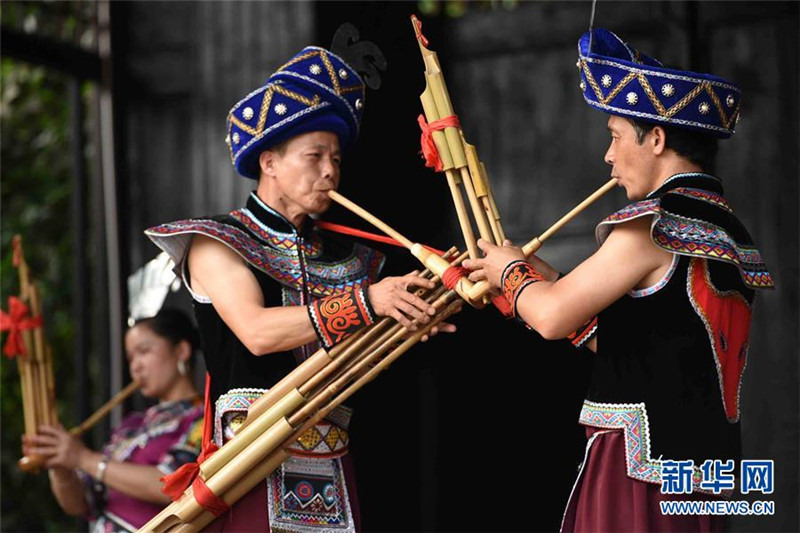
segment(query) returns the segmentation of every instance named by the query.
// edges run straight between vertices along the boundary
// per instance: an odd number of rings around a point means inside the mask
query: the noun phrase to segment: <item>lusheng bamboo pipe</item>
[[[440,277],[452,266],[447,260],[418,243],[414,243],[387,224],[366,210],[335,191],[331,190],[327,194],[333,200],[370,223],[408,248],[415,257],[432,272]],[[454,289],[461,297],[475,307],[483,307],[482,298],[470,299],[469,294],[474,284],[465,277],[461,277]]]
[[[39,426],[43,424],[53,424],[56,420],[54,401],[55,397],[51,358],[48,347],[45,342],[41,325],[21,332],[26,354],[17,354],[16,361],[20,377],[24,419],[25,435],[30,437],[35,435]],[[32,317],[39,317],[43,314],[36,284],[31,276],[29,266],[25,258],[21,236],[16,234],[12,240],[14,263],[18,270],[20,290],[20,300],[27,306]],[[48,458],[36,455],[21,458],[18,462],[18,467],[25,472],[36,472]]]
[[[68,431],[75,436],[81,436],[95,425],[113,409],[122,403],[141,387],[136,381],[133,381],[111,398],[111,399],[98,409],[83,422]]]
[[[296,368],[276,385],[252,404],[248,410],[248,416],[237,432],[244,430],[251,422],[270,408],[281,398],[292,390],[299,388],[308,382],[312,378],[316,376],[333,361],[349,357],[353,350],[358,349],[380,332],[380,330],[389,324],[383,320],[367,328],[364,328],[329,351],[323,349],[319,350]],[[455,248],[451,248],[445,255],[445,257],[455,254]],[[424,271],[420,275],[425,277],[429,271]],[[438,277],[434,277],[433,281],[438,281]],[[300,392],[305,393],[301,388]]]
[[[303,406],[316,390],[335,378],[337,371],[348,369],[353,363],[352,359],[361,351],[369,347],[371,343],[379,342],[387,335],[377,336],[393,323],[397,329],[401,326],[390,319],[384,318],[377,323],[360,331],[333,349],[329,357],[323,349],[315,355],[326,355],[318,360],[326,362],[324,366],[315,366],[315,373],[311,373],[308,367],[299,367],[285,377],[250,407],[246,421],[236,433],[236,437],[229,442],[200,466],[202,478],[207,479],[248,446],[262,433],[278,420]],[[424,271],[419,275],[431,277],[431,272]],[[456,252],[451,249],[446,255],[451,255]],[[252,409],[258,403],[258,409]],[[395,330],[389,329],[390,334]]]
[[[477,195],[479,177],[469,163],[469,147],[464,140],[463,132],[460,126],[444,127],[444,135],[433,136],[438,151],[448,153],[453,166],[458,172],[471,206],[473,218],[483,239],[492,242],[493,236],[487,219],[487,215]],[[427,48],[427,41],[421,33],[421,21],[412,15],[411,20],[425,66],[426,91],[420,96],[428,123],[455,115],[454,111],[438,58],[437,53]],[[468,247],[470,257],[474,258],[478,252]],[[446,173],[452,167],[444,166]],[[470,226],[469,235],[473,234]],[[457,213],[460,207],[456,204]],[[458,221],[463,222],[461,216]],[[463,203],[459,194],[459,199]]]
[[[461,301],[454,301],[456,293],[448,291],[431,304],[441,310],[430,323],[409,337],[375,365],[365,364],[368,370],[361,373],[357,379],[341,391],[329,389],[329,392],[337,393],[327,404],[308,419],[301,421],[299,415],[289,420],[289,424],[294,430],[291,434],[281,445],[276,447],[251,467],[244,458],[252,459],[259,455],[255,446],[251,446],[243,455],[237,466],[239,477],[225,473],[226,477],[235,478],[229,489],[220,495],[218,491],[230,480],[214,479],[207,485],[229,505],[234,503],[272,472],[290,456],[285,449],[339,405],[366,384],[373,380],[377,375],[415,344],[435,326],[459,309],[461,305]],[[140,530],[159,532],[195,532],[201,530],[213,521],[215,517],[200,507],[189,490],[176,502],[166,508]],[[276,423],[269,433],[285,432],[287,428],[285,421]]]
[[[97,424],[101,420],[114,408],[123,402],[139,389],[139,383],[132,382],[93,413],[84,421],[80,424],[70,429],[69,433],[74,436],[80,436]],[[34,472],[39,470],[44,464],[48,458],[40,455],[24,456],[18,461],[18,465],[21,470],[28,472]]]
[[[537,251],[547,239],[548,239],[590,205],[617,185],[617,180],[612,178],[588,197],[571,210],[543,233],[537,237],[534,238],[522,246],[522,250],[526,257],[529,257]],[[468,297],[476,299],[481,298],[491,290],[488,282],[482,281],[473,285]]]
[[[442,295],[440,290],[434,290],[426,299],[440,311],[431,321],[412,334],[398,324],[398,337],[391,340],[399,342],[405,334],[409,337],[394,349],[389,341],[378,339],[369,347],[370,353],[358,361],[358,366],[345,367],[343,373],[337,375],[309,400],[324,406],[309,417],[296,413],[288,419],[284,417],[278,420],[254,442],[240,451],[218,471],[205,480],[208,487],[229,504],[233,503],[280,465],[288,456],[284,449],[296,441],[304,431],[318,422],[333,409],[371,379],[430,331],[434,327],[460,307],[462,301],[451,302],[455,297],[451,290]],[[143,527],[141,531],[197,531],[212,521],[213,516],[203,510],[195,500],[189,488],[176,503],[171,504]],[[240,438],[238,434],[221,449]],[[287,438],[287,419],[292,431]],[[390,353],[380,360],[386,349],[391,349]]]

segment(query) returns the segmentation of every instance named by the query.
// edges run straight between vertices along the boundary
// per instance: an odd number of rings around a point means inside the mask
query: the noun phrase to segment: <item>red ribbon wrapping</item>
[[[432,135],[433,132],[442,130],[449,127],[460,127],[460,123],[458,118],[455,114],[427,124],[424,115],[420,114],[418,117],[418,123],[422,131],[420,143],[421,143],[422,154],[427,166],[433,168],[438,172],[443,170],[443,165],[441,160]]]
[[[159,479],[165,484],[161,490],[174,501],[178,500],[189,486],[193,486],[193,494],[197,502],[205,509],[218,516],[230,507],[207,487],[203,479],[199,476],[201,464],[218,450],[218,446],[212,440],[213,427],[210,402],[210,376],[206,374],[202,447],[201,453],[196,462],[184,464],[174,472]]]
[[[448,290],[452,290],[460,279],[469,275],[470,270],[462,267],[450,267],[442,274],[442,282]],[[496,295],[491,298],[492,304],[507,318],[512,317],[513,313],[511,307],[506,299],[503,295]]]
[[[452,266],[447,268],[442,275],[442,282],[447,289],[450,290],[454,289],[460,279],[467,276],[469,272],[465,267],[459,267]]]
[[[18,355],[26,355],[26,350],[21,332],[42,326],[42,316],[32,317],[28,316],[29,310],[27,306],[18,298],[14,296],[9,296],[9,314],[0,310],[0,331],[9,331],[3,352],[8,358],[12,358]]]

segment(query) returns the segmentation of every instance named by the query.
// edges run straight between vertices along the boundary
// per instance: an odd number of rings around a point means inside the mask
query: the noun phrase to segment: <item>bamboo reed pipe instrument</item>
[[[420,124],[423,129],[423,152],[426,153],[425,136],[429,135],[435,147],[435,153],[425,159],[438,160],[438,169],[445,172],[452,195],[461,228],[471,258],[476,257],[478,252],[473,248],[475,234],[466,213],[466,208],[458,185],[462,185],[469,200],[472,214],[482,240],[501,246],[505,239],[500,217],[491,189],[485,165],[479,158],[475,147],[466,141],[462,127],[454,112],[437,54],[429,48],[429,42],[422,33],[422,22],[412,14],[411,21],[425,67],[426,88],[420,97],[427,124],[420,119]],[[546,231],[523,246],[523,251],[528,258],[549,238],[592,203],[614,187],[616,180],[612,179],[574,208]],[[473,305],[486,302],[489,286],[486,282],[468,285],[466,296],[461,289],[458,293]]]
[[[25,259],[21,236],[17,235],[12,239],[13,255],[13,263],[18,269],[20,289],[19,300],[26,306],[30,314],[28,327],[20,327],[19,334],[22,339],[23,350],[17,353],[15,358],[20,377],[24,420],[24,436],[34,436],[40,424],[54,424],[57,420],[55,408],[55,385],[53,372],[51,351],[45,342],[41,320],[42,309],[38,289]],[[18,462],[18,467],[25,472],[36,472],[47,458],[36,455],[22,457]]]
[[[25,354],[17,354],[16,359],[20,375],[26,436],[34,436],[39,425],[52,425],[58,422],[55,403],[55,384],[51,349],[45,341],[41,322],[39,318],[33,327],[20,331],[25,349]],[[32,318],[41,317],[41,304],[36,284],[24,255],[21,236],[17,235],[13,240],[14,262],[18,269],[20,285],[20,299],[28,308]],[[79,436],[86,432],[140,387],[134,381],[79,425],[69,430],[71,434]],[[40,455],[23,456],[18,462],[18,466],[22,471],[35,473],[39,471],[48,458]]]
[[[287,447],[341,403],[374,378],[436,326],[459,309],[463,302],[455,293],[438,284],[434,289],[417,291],[420,296],[438,310],[432,321],[411,332],[390,318],[384,318],[359,332],[329,352],[320,350],[250,406],[247,419],[233,438],[199,466],[199,476],[206,488],[230,505],[263,480],[288,457]],[[189,487],[179,499],[166,508],[143,527],[140,531],[198,531],[210,523],[215,517],[196,501],[193,487]],[[421,274],[428,279],[436,279],[435,273],[427,270]],[[456,253],[452,250],[444,257],[452,257]]]

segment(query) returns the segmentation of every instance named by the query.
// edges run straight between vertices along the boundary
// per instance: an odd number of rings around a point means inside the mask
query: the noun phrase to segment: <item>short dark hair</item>
[[[717,139],[710,135],[664,124],[659,124],[628,118],[635,130],[637,144],[641,145],[644,141],[645,135],[659,125],[665,132],[666,136],[665,147],[671,149],[681,156],[701,167],[704,171],[713,172],[714,162],[718,148]]]
[[[199,335],[191,320],[186,313],[178,309],[172,308],[165,308],[153,317],[147,318],[136,321],[135,326],[143,325],[160,337],[169,340],[174,346],[182,341],[186,341],[190,344],[192,356],[199,343]]]

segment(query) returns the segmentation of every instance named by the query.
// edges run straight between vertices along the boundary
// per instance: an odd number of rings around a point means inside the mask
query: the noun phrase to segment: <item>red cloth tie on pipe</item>
[[[460,127],[460,123],[458,118],[455,114],[427,124],[424,115],[420,114],[418,117],[418,123],[422,132],[420,141],[423,156],[427,167],[433,168],[438,172],[443,171],[443,165],[434,141],[432,133],[450,127]]]
[[[0,331],[9,331],[7,339],[2,352],[9,358],[13,358],[17,355],[26,355],[26,350],[22,335],[22,331],[33,329],[42,325],[42,316],[32,317],[28,316],[29,309],[18,297],[9,296],[9,314],[0,310]]]
[[[220,516],[227,511],[230,507],[224,500],[211,491],[200,476],[197,476],[192,484],[193,493],[196,500],[202,507],[210,512],[216,517]]]
[[[442,281],[445,286],[448,290],[454,289],[460,279],[467,276],[470,271],[463,267],[459,267],[451,266],[445,270],[442,276]]]
[[[202,447],[201,452],[196,462],[184,464],[173,473],[164,476],[159,479],[164,485],[160,491],[169,496],[173,501],[177,501],[189,486],[194,486],[193,482],[199,479],[200,465],[218,450],[218,446],[212,441],[213,425],[210,406],[210,377],[207,372],[206,377]],[[197,501],[205,508],[213,512],[211,508],[207,508],[199,498]],[[214,506],[215,504],[212,498],[205,498]],[[197,489],[194,494],[197,500]],[[206,486],[205,491],[211,492]]]

